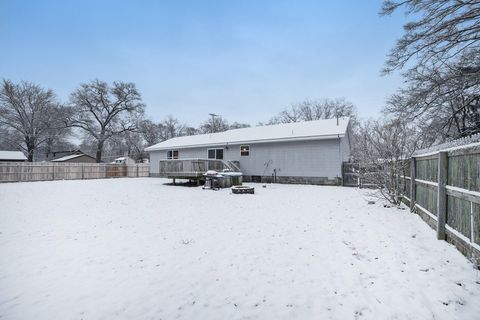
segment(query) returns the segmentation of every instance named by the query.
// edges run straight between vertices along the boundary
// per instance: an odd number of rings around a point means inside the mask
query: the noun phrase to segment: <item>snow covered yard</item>
[[[256,195],[232,195],[229,190],[212,191],[194,187],[167,186],[162,178],[123,179],[0,184],[0,319],[335,319],[480,319],[480,273],[453,247],[445,242],[435,240],[435,233],[418,217],[407,211],[367,204],[360,191],[352,188],[289,185],[268,185],[265,189],[256,184]]]

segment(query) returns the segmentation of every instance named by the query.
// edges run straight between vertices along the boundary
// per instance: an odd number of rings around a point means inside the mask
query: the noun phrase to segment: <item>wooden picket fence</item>
[[[478,266],[480,266],[480,145],[474,144],[460,147],[424,154],[416,155],[410,159],[409,167],[410,175],[403,177],[404,187],[404,197],[412,211],[416,211],[432,228],[436,229],[438,239],[446,240],[452,243]]]
[[[149,177],[149,164],[126,164],[68,163],[59,163],[47,162],[43,163],[13,162],[0,162],[0,182],[16,182],[62,180],[91,179],[96,179],[122,177]]]

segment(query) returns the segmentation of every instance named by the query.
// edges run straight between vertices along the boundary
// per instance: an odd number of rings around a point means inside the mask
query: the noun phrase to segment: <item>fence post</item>
[[[53,163],[52,168],[52,180],[55,180],[55,166]]]
[[[416,196],[416,185],[415,181],[416,169],[416,164],[415,157],[412,157],[410,161],[411,161],[410,168],[410,178],[411,176],[410,183],[410,210],[413,211],[415,206]]]
[[[84,164],[82,164],[81,167],[81,178],[83,181],[84,177]]]
[[[395,185],[396,183],[395,192],[395,196],[397,202],[398,200],[400,205],[401,203],[401,199],[399,202],[400,196],[400,170],[398,170],[399,166],[398,164],[398,160],[395,160],[395,165],[394,169],[395,175]]]
[[[446,221],[447,201],[446,190],[448,170],[448,152],[439,152],[438,159],[438,184],[437,207],[437,240],[445,240],[445,225]]]

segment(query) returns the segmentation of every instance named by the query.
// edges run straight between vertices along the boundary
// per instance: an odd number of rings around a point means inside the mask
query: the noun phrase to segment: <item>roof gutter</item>
[[[165,150],[169,150],[173,148],[177,149],[198,148],[202,147],[221,146],[228,144],[229,145],[249,144],[274,143],[300,141],[324,140],[333,139],[337,139],[344,136],[346,134],[330,134],[332,135],[310,136],[289,138],[273,139],[263,139],[253,140],[222,142],[186,145],[176,146],[174,145],[170,146],[160,147],[154,148],[154,146],[145,148],[145,151],[148,152]]]

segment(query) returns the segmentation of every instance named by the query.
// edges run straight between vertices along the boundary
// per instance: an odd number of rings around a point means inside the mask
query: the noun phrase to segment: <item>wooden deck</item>
[[[209,170],[221,171],[226,170],[237,172],[240,172],[238,165],[231,161],[227,161],[214,159],[173,159],[171,160],[160,160],[159,169],[160,177],[164,177],[174,179],[176,178],[181,179],[188,179],[197,180],[203,178],[204,173]]]

